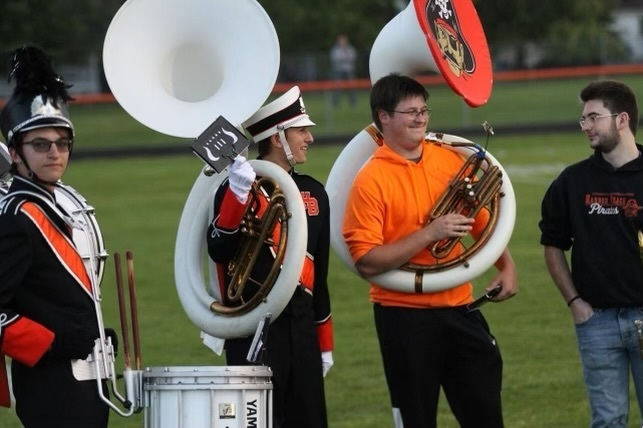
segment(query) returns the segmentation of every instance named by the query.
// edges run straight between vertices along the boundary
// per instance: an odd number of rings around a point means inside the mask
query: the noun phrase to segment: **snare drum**
[[[145,428],[245,428],[249,427],[272,428],[272,371],[267,366],[205,366],[203,367],[158,367],[146,368],[143,377]]]
[[[84,197],[70,186],[61,183],[56,185],[55,194],[56,201],[78,222],[82,229],[73,228],[73,240],[78,252],[81,256],[85,264],[86,269],[91,273],[92,269],[96,276],[96,284],[100,285],[103,277],[105,261],[108,255],[105,249],[103,240],[99,226],[96,220],[94,208],[88,204]],[[11,179],[0,181],[0,196],[5,195],[8,191],[11,184]]]

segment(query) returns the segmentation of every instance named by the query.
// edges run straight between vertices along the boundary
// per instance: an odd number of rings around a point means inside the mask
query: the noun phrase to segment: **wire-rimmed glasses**
[[[412,119],[416,119],[422,117],[424,117],[429,118],[433,109],[425,108],[424,108],[419,110],[415,109],[412,109],[405,111],[390,110],[389,112],[403,114]]]
[[[617,116],[620,113],[616,113],[612,114],[607,114],[603,115],[591,114],[585,117],[580,119],[579,122],[581,129],[584,129],[584,126],[586,123],[591,126],[594,126],[599,119]]]
[[[24,141],[23,144],[30,145],[32,146],[35,152],[42,153],[48,153],[50,150],[52,145],[55,144],[59,152],[69,152],[73,144],[73,140],[68,138],[61,138],[55,141],[53,141],[43,138],[38,137],[30,141]]]

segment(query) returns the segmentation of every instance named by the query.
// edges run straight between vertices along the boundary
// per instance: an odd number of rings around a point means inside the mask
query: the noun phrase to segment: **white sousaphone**
[[[115,15],[106,36],[103,53],[105,72],[110,87],[120,105],[132,116],[146,126],[164,134],[185,138],[196,138],[220,115],[237,127],[261,107],[272,91],[278,74],[280,54],[278,38],[271,20],[256,0],[128,0]],[[275,317],[283,310],[293,293],[304,261],[306,240],[293,239],[288,245],[281,271],[269,295],[255,308],[240,315],[219,314],[212,309],[220,301],[218,281],[207,255],[205,240],[214,194],[227,175],[227,171],[214,175],[209,167],[204,167],[190,191],[180,219],[175,246],[175,283],[181,303],[190,320],[204,332],[214,337],[227,338],[249,335],[254,332],[264,316],[269,313]],[[307,234],[304,206],[296,186],[290,177],[276,165],[263,161],[250,161],[258,175],[273,178],[284,192],[290,218],[287,225],[294,236]]]
[[[425,71],[440,72],[454,90],[464,97],[469,105],[476,106],[485,103],[491,90],[490,65],[486,43],[481,27],[477,28],[474,58],[478,60],[475,69],[447,52],[438,56],[440,63],[436,62],[435,50],[446,46],[453,52],[462,52],[471,47],[453,43],[458,37],[451,37],[446,43],[443,37],[446,33],[453,35],[448,24],[453,22],[457,16],[452,8],[452,2],[437,2],[433,0],[412,0],[408,7],[391,20],[381,31],[375,41],[370,54],[370,76],[373,83],[389,73],[412,74]],[[484,152],[486,159],[479,168],[483,173],[492,169],[502,178],[496,196],[490,204],[495,212],[493,226],[485,240],[476,250],[466,254],[466,258],[453,266],[422,269],[414,268],[393,270],[368,279],[372,282],[392,290],[411,293],[425,293],[452,288],[473,279],[483,273],[495,263],[509,242],[515,222],[516,208],[514,191],[508,176],[502,167],[489,152]],[[331,169],[326,185],[331,207],[331,244],[334,250],[349,269],[357,273],[342,234],[343,219],[350,186],[359,170],[382,142],[375,125],[371,124],[355,136],[342,151]],[[466,158],[481,151],[480,146],[462,137],[445,134],[428,133],[425,139],[436,142]],[[458,77],[467,77],[469,85],[472,76],[462,76],[467,70],[481,73],[482,83],[473,89],[459,86]],[[471,22],[476,15],[472,5],[457,10]],[[438,35],[431,33],[430,28],[439,28]],[[439,13],[438,17],[431,21],[431,13]],[[441,16],[449,17],[451,21],[441,20]],[[455,69],[456,75],[448,76]]]

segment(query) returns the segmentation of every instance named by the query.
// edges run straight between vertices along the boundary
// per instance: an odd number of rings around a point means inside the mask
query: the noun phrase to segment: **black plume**
[[[66,85],[61,76],[57,74],[53,68],[51,57],[40,48],[33,46],[24,46],[15,50],[11,55],[9,81],[14,78],[16,82],[16,86],[14,90],[14,94],[31,96],[42,95],[44,99],[48,97],[52,99],[55,103],[61,99],[64,103],[74,99],[68,94],[67,90],[72,85]]]

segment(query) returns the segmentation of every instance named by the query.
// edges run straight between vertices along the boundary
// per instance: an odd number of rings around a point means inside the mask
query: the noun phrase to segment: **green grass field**
[[[588,426],[588,410],[570,313],[546,272],[539,240],[540,201],[548,185],[564,166],[589,154],[584,134],[578,133],[492,137],[489,149],[510,176],[517,197],[518,215],[510,247],[519,270],[520,290],[516,297],[503,303],[486,305],[483,309],[504,355],[504,411],[507,428],[571,428]],[[202,166],[201,161],[189,152],[182,156],[120,159],[96,159],[73,162],[64,180],[76,189],[95,207],[105,245],[110,255],[132,250],[134,257],[144,367],[225,365],[224,361],[200,343],[198,328],[189,321],[179,301],[174,281],[174,246],[178,224],[186,198]],[[390,407],[368,300],[368,285],[349,271],[335,255],[331,253],[330,284],[336,343],[335,364],[325,381],[330,428],[376,428],[392,426]],[[547,84],[506,85],[507,92],[498,90],[493,99],[512,100],[512,106],[490,104],[487,118],[479,111],[470,112],[473,123],[516,115],[540,122],[576,121],[580,110],[575,97],[582,83],[565,81],[554,84],[552,89]],[[122,125],[114,118],[92,128],[87,107],[79,114],[78,141],[103,140],[95,147],[117,146],[168,141],[132,123]],[[309,162],[301,169],[324,181],[342,147],[313,144],[309,152]],[[118,326],[114,265],[111,257],[107,260],[102,288],[104,318],[107,325]],[[443,123],[438,111],[457,111],[463,107],[456,100],[451,110],[441,105],[445,95],[434,99],[433,129],[446,131],[459,120]],[[143,415],[123,419],[112,412],[110,428],[139,428],[143,426]],[[0,427],[11,428],[20,426],[11,410],[0,410]],[[458,427],[442,399],[439,427]],[[358,121],[333,125],[357,132],[370,121],[367,114]],[[630,428],[641,427],[641,421],[632,390]],[[489,274],[474,283],[478,293],[486,286]],[[531,101],[541,103],[547,109],[532,109]],[[327,122],[316,119],[321,132]],[[643,78],[636,84],[643,90]],[[96,111],[108,110],[106,105]]]
[[[447,132],[454,129],[467,128],[477,129],[484,120],[499,128],[516,124],[556,124],[567,123],[575,126],[581,111],[577,94],[583,86],[591,81],[605,76],[583,79],[566,79],[545,81],[505,82],[496,83],[488,104],[476,109],[470,108],[446,86],[428,86],[430,94],[429,103],[433,110],[430,125],[433,129]],[[179,144],[188,140],[162,135],[143,126],[127,114],[116,104],[98,105],[72,105],[71,113],[77,132],[77,149],[81,151],[87,148],[114,148]],[[344,100],[336,109],[331,105],[331,92],[308,92],[304,94],[307,111],[317,124],[314,132],[317,137],[352,135],[371,122],[367,91],[358,91],[357,105],[353,108]],[[643,76],[628,75],[624,76],[612,76],[630,85],[636,93],[643,93]],[[195,130],[194,137],[198,136],[202,130]]]

